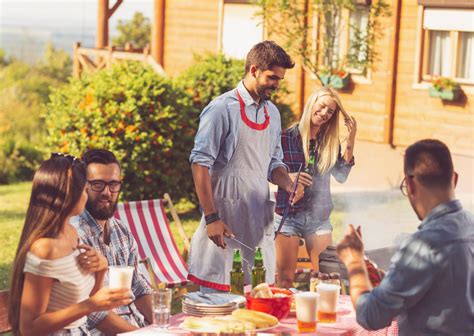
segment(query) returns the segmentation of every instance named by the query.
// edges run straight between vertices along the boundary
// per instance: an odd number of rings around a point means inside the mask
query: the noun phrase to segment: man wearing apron
[[[279,112],[274,104],[269,101],[272,92],[276,90],[286,71],[295,65],[287,53],[274,42],[264,41],[254,46],[247,55],[244,78],[235,89],[216,98],[201,112],[199,128],[190,158],[196,190],[203,213],[201,222],[192,239],[189,260],[189,279],[199,285],[203,291],[229,291],[233,249],[238,247],[242,250],[245,284],[250,283],[251,268],[253,264],[254,252],[227,237],[232,236],[252,249],[259,245],[262,249],[266,273],[266,283],[274,284],[275,262],[273,219],[274,204],[269,199],[268,179],[290,193],[292,189],[292,181],[282,160],[283,155],[280,143],[281,124]],[[303,196],[303,186],[299,186],[294,202]]]

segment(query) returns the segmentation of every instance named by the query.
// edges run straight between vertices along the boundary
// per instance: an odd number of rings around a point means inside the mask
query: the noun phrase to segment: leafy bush
[[[56,50],[50,43],[47,47],[43,58],[33,65],[10,59],[0,67],[0,183],[9,183],[24,180],[30,180],[35,170],[41,162],[44,156],[45,130],[43,116],[45,110],[44,105],[49,101],[50,87],[60,87],[67,79],[71,71],[71,59],[64,51]]]
[[[69,84],[53,92],[48,108],[47,128],[49,145],[52,149],[79,155],[89,148],[105,148],[111,150],[121,162],[124,179],[123,197],[127,200],[134,200],[161,197],[164,192],[171,192],[174,198],[193,197],[193,181],[188,160],[197,126],[197,113],[189,96],[175,86],[171,80],[154,73],[152,69],[140,63],[123,63],[95,74],[72,80]]]
[[[244,77],[245,65],[245,61],[240,59],[230,58],[222,54],[195,55],[194,64],[184,71],[181,75],[176,78],[176,84],[193,97],[193,101],[199,112],[216,97],[235,88],[239,82]],[[274,96],[272,100],[279,109],[282,119],[282,125],[285,127],[294,120],[294,115],[289,105],[283,103],[288,91],[283,82],[278,93]]]

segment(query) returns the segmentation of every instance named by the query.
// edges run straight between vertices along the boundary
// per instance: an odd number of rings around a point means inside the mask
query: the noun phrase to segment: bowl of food
[[[280,320],[288,316],[291,308],[292,296],[292,292],[286,289],[271,287],[270,288],[266,282],[255,287],[252,292],[246,295],[246,303],[247,309],[263,312],[272,315]]]

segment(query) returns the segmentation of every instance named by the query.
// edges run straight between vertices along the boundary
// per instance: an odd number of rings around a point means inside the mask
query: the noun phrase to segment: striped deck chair
[[[164,284],[169,288],[176,288],[186,286],[190,284],[187,279],[188,272],[187,266],[176,245],[174,238],[171,233],[164,206],[168,206],[174,221],[177,227],[184,244],[184,255],[189,251],[189,240],[186,235],[169,195],[165,194],[163,199],[148,200],[132,202],[119,203],[115,215],[123,224],[127,226],[133,235],[137,243],[140,258],[149,260],[155,279],[151,279],[145,265],[141,263],[139,267],[142,272],[150,283]]]

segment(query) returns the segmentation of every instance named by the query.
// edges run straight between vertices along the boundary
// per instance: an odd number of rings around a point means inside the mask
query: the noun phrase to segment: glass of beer
[[[318,322],[326,322],[324,323],[336,322],[337,318],[337,305],[339,297],[340,289],[341,287],[338,285],[325,283],[321,283],[317,285],[317,291],[319,295],[318,304],[317,302],[318,312],[317,314],[318,318]]]
[[[134,267],[132,266],[109,266],[109,288],[126,288],[131,289],[132,279],[133,281]]]
[[[296,306],[297,327],[299,332],[316,332],[316,316],[318,300],[319,294],[312,292],[302,292],[294,295]]]

